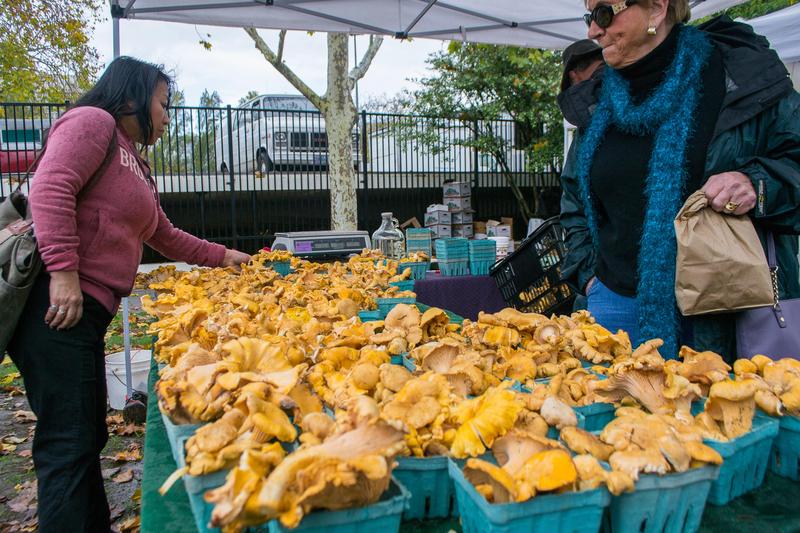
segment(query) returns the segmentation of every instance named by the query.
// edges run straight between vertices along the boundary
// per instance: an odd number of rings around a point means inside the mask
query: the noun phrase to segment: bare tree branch
[[[277,60],[280,64],[282,61],[283,52],[284,48],[287,30],[280,30],[279,39],[278,49],[277,56]]]
[[[244,28],[244,31],[253,39],[256,49],[258,49],[269,63],[280,73],[302,94],[317,108],[324,113],[327,106],[326,100],[320,96],[302,80],[284,63],[280,61],[278,56],[274,53],[266,42],[261,37],[255,28]]]
[[[351,89],[354,87],[356,81],[362,78],[366,73],[369,68],[383,41],[383,36],[370,36],[370,40],[368,48],[358,65],[351,70],[349,74],[349,81]]]

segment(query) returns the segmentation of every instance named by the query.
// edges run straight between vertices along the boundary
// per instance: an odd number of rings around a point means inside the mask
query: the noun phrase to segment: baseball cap
[[[568,72],[573,69],[576,63],[582,59],[594,55],[602,56],[602,48],[596,44],[593,40],[588,39],[584,39],[575,42],[568,46],[562,54],[562,60],[564,67],[562,75],[561,90],[564,91],[569,86],[569,82]]]

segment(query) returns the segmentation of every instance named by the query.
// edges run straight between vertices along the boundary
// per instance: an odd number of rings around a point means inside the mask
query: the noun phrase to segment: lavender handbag
[[[778,283],[778,270],[773,233],[767,232],[767,257],[772,279],[774,298],[774,305],[766,307],[762,307],[744,311],[739,314],[736,324],[737,350],[738,357],[751,357],[756,354],[762,354],[774,359],[789,357],[800,359],[800,299],[779,300]]]

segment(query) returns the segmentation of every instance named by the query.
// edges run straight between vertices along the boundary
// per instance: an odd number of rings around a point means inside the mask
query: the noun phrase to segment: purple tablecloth
[[[477,320],[478,312],[483,311],[489,313],[497,312],[508,306],[503,299],[495,282],[490,276],[471,276],[443,277],[437,272],[428,272],[425,280],[416,280],[414,286],[414,290],[417,295],[417,301],[427,305],[443,308],[463,317],[473,320]]]

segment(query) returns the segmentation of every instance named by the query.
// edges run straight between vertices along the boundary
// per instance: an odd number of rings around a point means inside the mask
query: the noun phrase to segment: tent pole
[[[120,30],[119,21],[120,17],[125,16],[124,10],[120,6],[117,0],[111,0],[110,8],[112,20],[112,31],[113,53],[114,60],[120,56],[120,36],[119,34]]]
[[[119,23],[119,18],[112,18],[113,32],[113,58],[115,59],[120,56],[120,46]]]

